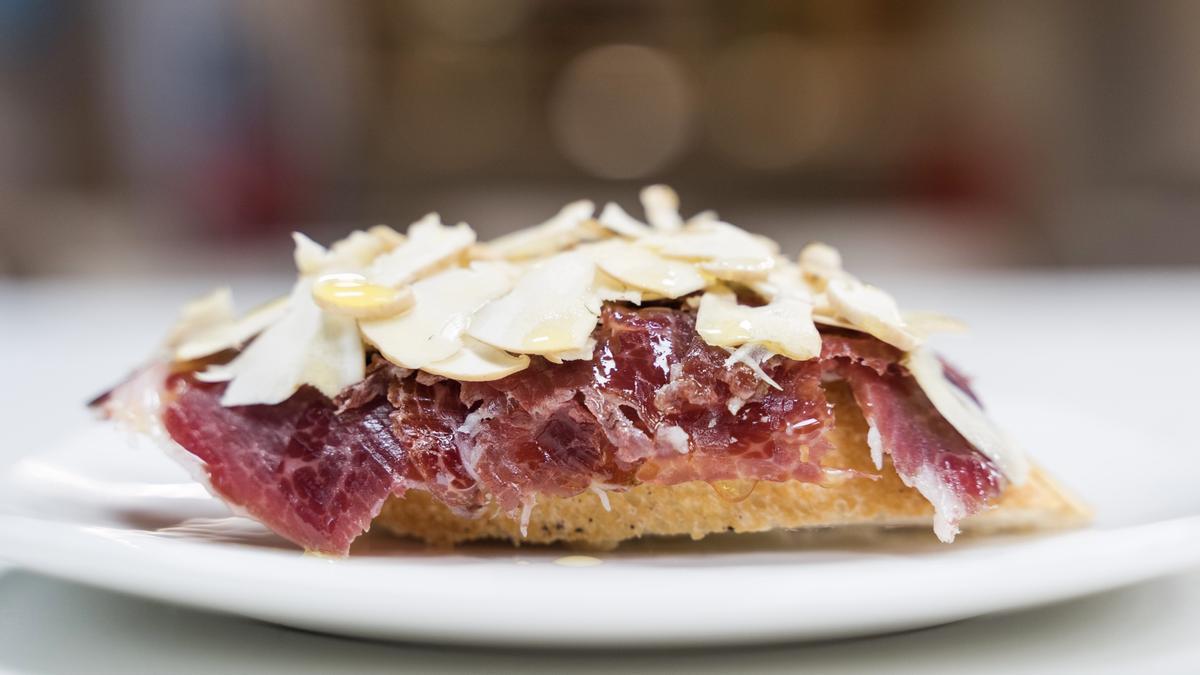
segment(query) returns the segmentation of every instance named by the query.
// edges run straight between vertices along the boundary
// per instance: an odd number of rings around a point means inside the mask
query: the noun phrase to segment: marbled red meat
[[[225,385],[203,384],[186,375],[175,375],[167,381],[167,396],[172,399],[161,414],[165,429],[177,443],[204,462],[212,488],[232,505],[308,550],[343,554],[377,515],[388,495],[402,493],[411,480],[407,449],[393,436],[391,422],[392,406],[381,396],[339,412],[333,401],[307,386],[283,403],[270,406],[223,407],[219,400]]]
[[[188,375],[171,375],[162,419],[173,440],[204,461],[213,487],[226,501],[308,549],[341,554],[369,524],[387,497],[411,489],[424,489],[460,515],[473,515],[492,502],[509,513],[534,503],[538,495],[571,496],[595,486],[618,489],[639,482],[672,483],[734,479],[821,481],[826,431],[834,421],[821,382],[828,377],[846,377],[904,479],[937,504],[943,529],[982,506],[1002,486],[998,471],[943,421],[898,363],[901,352],[871,337],[850,331],[823,329],[823,356],[803,362],[773,356],[760,366],[780,388],[770,386],[724,350],[707,345],[696,335],[692,312],[666,308],[633,309],[612,305],[604,309],[593,358],[554,365],[537,358],[529,369],[495,382],[461,383],[397,368],[377,358],[366,379],[331,401],[308,387],[278,406],[221,407],[223,385],[203,384]]]
[[[524,371],[495,382],[463,384],[462,401],[472,408],[458,441],[464,464],[503,508],[512,509],[542,494],[565,496],[577,494],[593,485],[626,486],[636,481],[672,484],[693,480],[711,481],[736,478],[821,481],[820,455],[826,448],[821,435],[832,419],[820,385],[820,365],[777,358],[765,367],[784,389],[777,391],[759,380],[745,365],[724,366],[728,353],[703,343],[695,333],[692,314],[665,308],[633,310],[610,306],[605,310],[593,359],[554,365],[540,360]]]
[[[861,333],[831,328],[822,332],[822,359],[826,368],[847,381],[875,436],[881,454],[890,454],[895,470],[905,484],[918,490],[936,507],[935,531],[942,540],[952,540],[961,519],[980,510],[1003,490],[1005,481],[993,462],[976,450],[936,411],[914,379],[898,366],[902,353],[894,347]],[[947,379],[977,401],[966,377],[943,361]]]
[[[459,400],[459,383],[447,380],[423,382],[414,377],[397,377],[391,381],[386,398],[394,408],[390,418],[391,432],[406,450],[409,472],[415,482],[460,515],[468,515],[483,505],[485,496],[479,489],[474,478],[463,465],[455,438],[468,413]]]
[[[510,511],[534,502],[539,494],[564,497],[579,494],[595,483],[607,485],[628,485],[632,474],[631,466],[616,459],[616,450],[608,441],[600,424],[582,403],[580,391],[586,384],[586,362],[579,362],[558,366],[539,361],[519,374],[494,383],[477,383],[463,387],[463,401],[475,408],[458,437],[460,451],[482,487],[502,508]]]
[[[835,328],[821,327],[822,347],[821,360],[826,369],[835,369],[847,364],[851,364],[864,366],[882,375],[896,368],[903,354],[899,349],[866,334]]]
[[[584,393],[585,400],[618,450],[617,457],[628,462],[642,462],[637,474],[640,481],[673,484],[687,481],[744,478],[779,481],[792,479],[816,482],[824,477],[818,461],[827,447],[822,435],[833,419],[821,385],[821,368],[817,361],[800,362],[774,356],[762,368],[781,387],[777,390],[758,378],[747,366],[737,363],[725,366],[730,354],[703,342],[696,333],[693,314],[664,308],[634,310],[611,306],[605,310],[600,340],[592,361],[592,383]]]
[[[596,420],[579,401],[579,392],[590,382],[585,360],[556,365],[539,360],[522,372],[495,382],[463,383],[462,402],[472,410],[458,437],[459,448],[465,463],[474,473],[482,486],[503,509],[512,510],[536,499],[537,495],[571,496],[589,488],[594,483],[628,484],[628,468],[615,461],[614,449],[606,440]]]

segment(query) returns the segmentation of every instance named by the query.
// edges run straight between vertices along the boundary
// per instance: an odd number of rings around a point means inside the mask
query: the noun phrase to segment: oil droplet
[[[565,567],[588,567],[600,565],[603,561],[595,557],[583,555],[570,555],[555,559],[553,564]]]
[[[751,481],[748,486],[742,481],[712,481],[708,483],[721,499],[731,503],[737,503],[747,499],[758,485],[758,481]]]
[[[572,332],[575,323],[570,316],[556,316],[541,322],[526,334],[524,342],[527,347],[538,352],[546,352],[561,351],[577,347]]]
[[[415,301],[410,287],[392,288],[372,283],[360,274],[344,273],[324,275],[313,285],[312,292],[313,298],[321,308],[327,311],[359,319],[380,319],[389,317],[409,309]]]

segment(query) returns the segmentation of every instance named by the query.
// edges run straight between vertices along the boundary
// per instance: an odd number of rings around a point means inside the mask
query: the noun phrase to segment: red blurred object
[[[301,168],[302,164],[289,158],[279,143],[274,140],[266,124],[259,124],[239,137],[238,142],[231,142],[215,149],[211,157],[202,162],[190,196],[207,230],[242,237],[253,237],[286,229],[310,214],[312,181]]]
[[[1009,212],[1019,205],[1022,192],[1021,167],[1017,145],[994,128],[966,123],[955,117],[924,143],[900,166],[902,194],[923,204],[941,208]]]

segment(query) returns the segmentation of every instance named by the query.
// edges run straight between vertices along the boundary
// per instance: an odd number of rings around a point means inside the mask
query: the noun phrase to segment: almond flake
[[[582,241],[596,239],[601,236],[601,227],[591,219],[595,207],[592,201],[580,200],[566,205],[554,217],[539,225],[524,229],[502,236],[487,243],[486,249],[489,254],[505,259],[522,259],[548,255],[569,248]]]
[[[792,296],[783,296],[759,308],[739,305],[734,294],[709,291],[701,297],[696,324],[696,331],[707,344],[722,347],[738,347],[748,344],[759,345],[772,352],[798,360],[807,360],[820,354],[821,348],[820,336],[812,320],[811,305],[805,300]]]
[[[531,267],[509,293],[489,303],[475,314],[467,334],[496,348],[519,354],[545,354],[582,348],[598,322],[599,302],[595,293],[596,266],[591,256],[578,250],[552,256]]]
[[[365,275],[373,282],[385,286],[400,287],[458,259],[477,240],[474,231],[464,222],[452,227],[443,225],[437,213],[430,213],[409,227],[407,239],[399,246],[375,259]]]
[[[462,338],[476,311],[490,301],[506,293],[513,284],[502,265],[477,261],[469,268],[450,269],[418,281],[411,286],[414,305],[410,311],[395,317],[376,321],[360,321],[359,328],[364,338],[376,347],[386,359],[405,368],[418,369],[428,364],[450,358],[462,347]]]

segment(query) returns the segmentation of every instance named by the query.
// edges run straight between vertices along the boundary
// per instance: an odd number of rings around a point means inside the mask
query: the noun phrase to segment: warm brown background
[[[843,246],[854,268],[1200,264],[1200,3],[1183,0],[952,2],[942,0],[712,1],[423,0],[354,2],[201,0],[96,2],[0,0],[0,275],[126,275],[146,273],[283,271],[289,260],[284,232],[299,227],[327,240],[348,226],[384,222],[403,226],[431,208],[488,234],[539,221],[571,197],[620,198],[631,209],[639,185],[666,180],[678,187],[688,212],[713,207],[734,223],[771,232],[792,247],[815,236]]]

